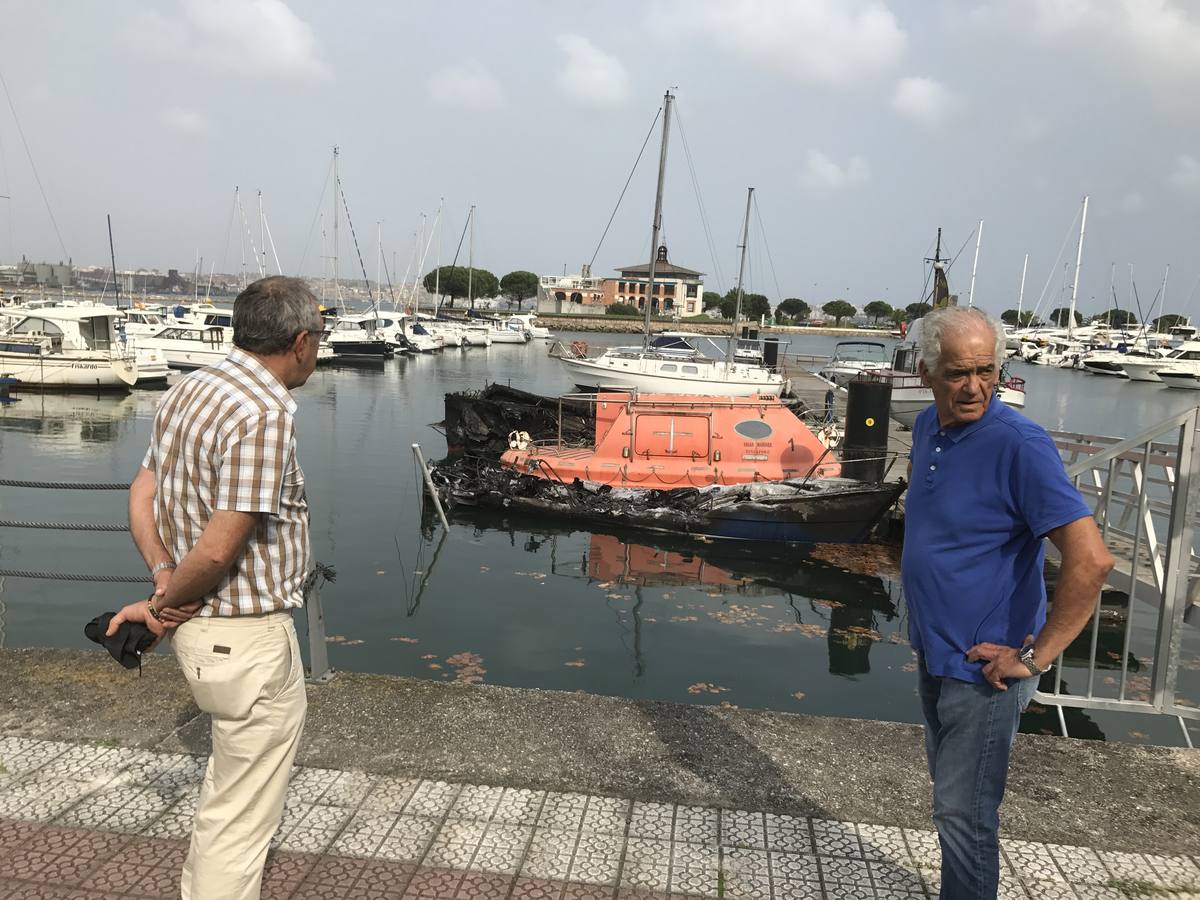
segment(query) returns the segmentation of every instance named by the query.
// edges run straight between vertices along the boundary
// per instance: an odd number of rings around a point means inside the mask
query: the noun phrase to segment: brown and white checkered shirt
[[[298,462],[293,415],[297,404],[284,386],[254,357],[236,348],[220,364],[188,374],[165,394],[154,419],[152,438],[143,465],[156,475],[155,516],[164,545],[178,563],[196,544],[216,509],[262,514],[261,522],[227,576],[206,597],[201,616],[238,616],[302,607],[303,583],[310,568],[309,521],[303,474]]]

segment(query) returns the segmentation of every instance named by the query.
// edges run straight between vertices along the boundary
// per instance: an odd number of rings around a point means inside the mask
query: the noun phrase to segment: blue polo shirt
[[[1043,428],[993,398],[981,420],[964,425],[942,429],[933,405],[918,415],[913,427],[912,476],[906,502],[902,578],[910,618],[909,635],[913,646],[923,653],[929,674],[983,684],[982,662],[967,662],[966,651],[979,642],[991,642],[1019,648],[1027,635],[1039,633],[1046,620],[1043,537],[1053,529],[1092,514],[1068,478],[1055,444]]]

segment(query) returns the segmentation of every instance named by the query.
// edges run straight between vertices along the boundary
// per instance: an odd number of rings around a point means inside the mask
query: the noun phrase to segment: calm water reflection
[[[377,367],[322,369],[297,393],[300,455],[309,488],[315,555],[338,569],[338,580],[324,590],[332,662],[338,668],[490,683],[834,715],[918,721],[914,668],[899,582],[888,575],[855,574],[839,566],[838,551],[786,556],[721,546],[627,541],[623,535],[576,531],[547,522],[480,516],[454,519],[448,536],[423,519],[410,444],[418,440],[432,459],[444,454],[445,443],[431,424],[442,419],[442,394],[497,380],[548,394],[570,388],[541,344],[398,359]],[[158,392],[138,392],[126,397],[32,395],[0,410],[0,470],[5,478],[128,482],[143,455]],[[1029,413],[1048,426],[1127,436],[1194,401],[1184,393],[1023,366],[1016,371],[1030,381]],[[0,642],[8,646],[88,646],[81,627],[91,616],[137,596],[133,587],[9,578],[0,582]],[[0,533],[0,568],[138,575],[142,567],[126,535],[2,529]],[[0,488],[0,518],[123,522],[125,496],[111,493],[69,493]],[[1072,734],[1178,743],[1178,729],[1150,719],[1069,713]],[[827,353],[834,340],[812,337],[794,344],[792,352]],[[1026,729],[1057,729],[1056,719],[1036,712],[1026,718]],[[581,335],[594,345],[624,342],[617,336]]]

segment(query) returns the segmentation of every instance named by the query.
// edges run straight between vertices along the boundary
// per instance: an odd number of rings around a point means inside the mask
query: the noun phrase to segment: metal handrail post
[[[336,674],[329,662],[324,618],[320,595],[320,578],[313,578],[306,592],[305,605],[309,651],[309,663],[306,674],[306,681],[313,683],[328,683]]]
[[[1200,407],[1194,407],[1181,425],[1178,445],[1179,465],[1168,530],[1166,561],[1163,584],[1163,602],[1156,639],[1155,660],[1152,689],[1152,702],[1158,710],[1175,706],[1174,697],[1182,639],[1184,614],[1186,610],[1193,534],[1192,514],[1200,505],[1200,478],[1196,477],[1200,459],[1200,445],[1196,440],[1197,423],[1200,418]]]

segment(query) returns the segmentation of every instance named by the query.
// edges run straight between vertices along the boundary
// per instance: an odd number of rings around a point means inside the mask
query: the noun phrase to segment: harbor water
[[[715,704],[834,716],[919,721],[914,655],[908,644],[905,604],[893,556],[857,548],[822,546],[806,551],[729,547],[575,529],[569,523],[485,515],[453,518],[447,535],[425,513],[410,445],[419,441],[428,459],[440,458],[447,447],[438,429],[445,392],[479,389],[490,380],[549,395],[574,389],[541,342],[400,358],[372,367],[323,367],[296,393],[300,461],[305,472],[315,558],[336,569],[336,581],[322,588],[331,660],[336,668],[435,679],[611,694],[632,698]],[[3,478],[71,482],[127,482],[141,463],[160,391],[137,391],[126,396],[30,394],[0,409],[0,472]],[[1027,415],[1050,429],[1128,437],[1199,401],[1200,394],[1017,363],[1011,373],[1028,379]],[[0,647],[89,647],[82,628],[91,617],[144,595],[138,585],[7,577],[0,579]],[[145,571],[126,534],[37,530],[0,527],[0,569],[138,576]],[[0,487],[0,520],[124,522],[126,497],[116,492],[51,491]],[[1146,715],[1067,712],[1072,736],[1178,745],[1179,724]],[[1200,700],[1195,629],[1186,635],[1180,686],[1186,695]],[[794,335],[788,352],[829,355],[836,338]],[[1024,719],[1024,730],[1058,732],[1056,714],[1034,706]],[[629,335],[566,335],[597,345],[631,342]],[[1154,636],[1135,627],[1138,645],[1150,652]]]

